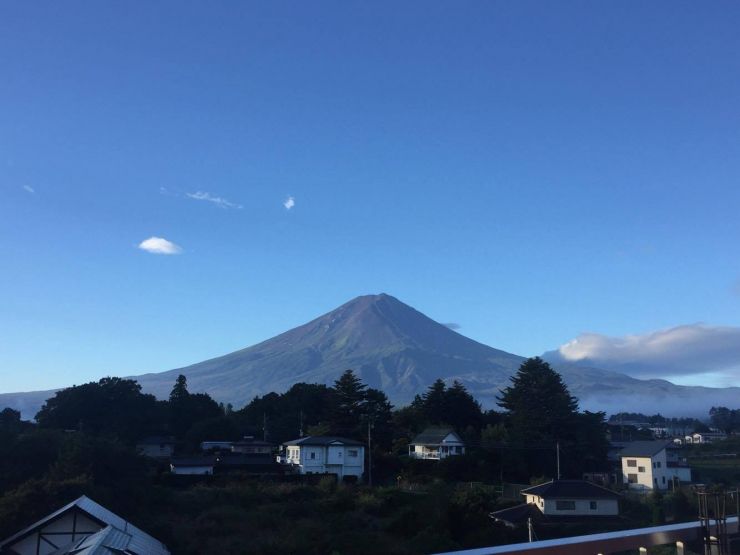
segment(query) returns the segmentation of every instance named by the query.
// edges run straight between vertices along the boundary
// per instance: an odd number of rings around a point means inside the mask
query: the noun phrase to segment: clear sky
[[[19,2],[0,4],[0,391],[40,389],[116,375],[166,370],[245,347],[309,320],[360,294],[388,292],[441,322],[455,322],[468,337],[522,355],[541,354],[588,332],[613,338],[699,323],[736,331],[740,319],[740,3],[655,1],[305,2]]]

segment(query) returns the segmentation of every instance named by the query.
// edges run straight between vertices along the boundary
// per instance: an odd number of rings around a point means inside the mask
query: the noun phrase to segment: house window
[[[351,449],[347,451],[348,456],[351,457],[357,457],[358,455],[358,450],[354,449]]]
[[[638,478],[637,474],[628,474],[628,483],[629,483],[633,484],[638,482]]]
[[[630,467],[636,467],[637,465],[637,461],[635,460],[627,460],[627,466]]]
[[[645,467],[638,467],[638,472],[643,473],[645,472]]]
[[[565,500],[556,500],[556,510],[575,510],[575,501]]]
[[[590,501],[590,510],[597,510],[597,502],[595,501]]]
[[[662,464],[659,460],[656,464],[657,464],[657,468],[661,468]]]
[[[666,479],[664,475],[662,478],[662,483],[665,484],[666,484]]]
[[[316,453],[315,452],[311,452],[310,454],[310,458],[313,459],[317,458],[315,457]]]

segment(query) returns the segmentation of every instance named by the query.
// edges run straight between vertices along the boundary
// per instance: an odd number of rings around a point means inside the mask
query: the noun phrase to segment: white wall
[[[670,475],[667,468],[667,461],[666,450],[664,449],[651,458],[649,457],[622,457],[622,463],[623,481],[631,489],[653,490],[656,486],[659,489],[667,489],[670,485]],[[629,483],[628,474],[637,474],[637,483]],[[629,467],[629,461],[636,461],[635,467]],[[642,467],[644,472],[638,471]]]
[[[81,539],[100,530],[101,526],[78,512],[76,524],[74,523],[73,510],[43,527],[38,531],[12,545],[6,546],[14,553],[21,555],[37,555],[37,542],[39,546],[39,555],[48,555],[57,550],[45,541],[38,542],[38,534],[53,532],[54,534],[48,536],[49,540],[60,547],[73,541]],[[73,526],[77,533],[72,535]]]

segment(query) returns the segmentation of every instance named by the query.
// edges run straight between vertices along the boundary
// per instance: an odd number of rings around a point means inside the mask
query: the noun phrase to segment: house
[[[201,476],[208,475],[213,475],[216,461],[215,457],[210,454],[205,456],[184,457],[172,458],[170,462],[170,470],[172,474],[183,475],[197,475]]]
[[[620,453],[623,481],[630,489],[647,491],[657,489],[664,490],[674,486],[676,482],[691,482],[691,471],[684,459],[679,458],[674,448],[675,444],[671,441],[637,441],[629,444],[622,449]]]
[[[525,503],[488,514],[491,518],[512,527],[526,522],[530,519],[537,521],[551,521],[556,522],[575,519],[581,521],[588,518],[603,518],[617,517],[619,513],[619,494],[611,490],[584,480],[554,480],[546,483],[524,489],[520,492],[525,497]]]
[[[271,455],[274,447],[271,443],[264,441],[255,439],[253,436],[245,436],[242,440],[233,442],[231,446],[231,451],[234,453],[251,454],[260,454]]]
[[[688,435],[686,435],[684,439],[685,444],[705,444],[723,440],[727,438],[726,434],[722,432],[698,432]]]
[[[261,475],[282,475],[285,469],[282,465],[278,464],[273,457],[269,454],[260,453],[256,454],[230,453],[223,453],[216,456],[214,467],[214,473],[219,474],[233,472],[237,472],[242,474]]]
[[[521,490],[521,494],[525,497],[526,503],[534,505],[543,515],[550,516],[615,516],[619,514],[618,500],[620,495],[611,490],[584,480],[554,480],[549,482]]]
[[[450,456],[461,455],[465,453],[465,445],[460,437],[452,428],[446,427],[430,427],[414,437],[413,441],[409,444],[408,451],[410,458],[421,459],[441,460]]]
[[[0,553],[16,555],[94,555],[169,555],[169,551],[165,545],[117,515],[85,496],[82,496],[10,537],[0,542]]]
[[[291,471],[301,474],[334,474],[340,480],[347,476],[351,476],[360,479],[364,471],[364,445],[360,442],[353,440],[339,437],[319,436],[310,436],[286,442],[282,445],[283,451],[277,459],[279,463],[289,466]]]
[[[163,459],[167,459],[172,456],[176,442],[172,436],[150,436],[139,441],[136,446],[137,451],[141,454],[150,458]]]

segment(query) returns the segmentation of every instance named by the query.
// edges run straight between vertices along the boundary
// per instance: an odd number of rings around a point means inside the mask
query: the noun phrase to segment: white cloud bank
[[[23,185],[22,188],[27,192],[31,194],[35,194],[36,192],[34,188],[28,185]]]
[[[295,205],[295,200],[293,196],[289,196],[283,203],[283,205],[287,211],[291,210]]]
[[[174,255],[182,253],[182,248],[169,240],[159,237],[153,236],[141,242],[137,247],[140,249],[153,254]]]
[[[184,193],[188,198],[210,202],[222,208],[243,209],[242,205],[231,202],[222,197],[216,196],[204,191],[198,191],[194,193]]]
[[[584,333],[558,348],[559,359],[571,362],[586,362],[592,366],[624,372],[635,377],[668,377],[704,374],[715,379],[721,375],[736,383],[740,378],[740,327],[712,326],[700,324],[691,324],[635,335],[612,337],[594,333]]]

